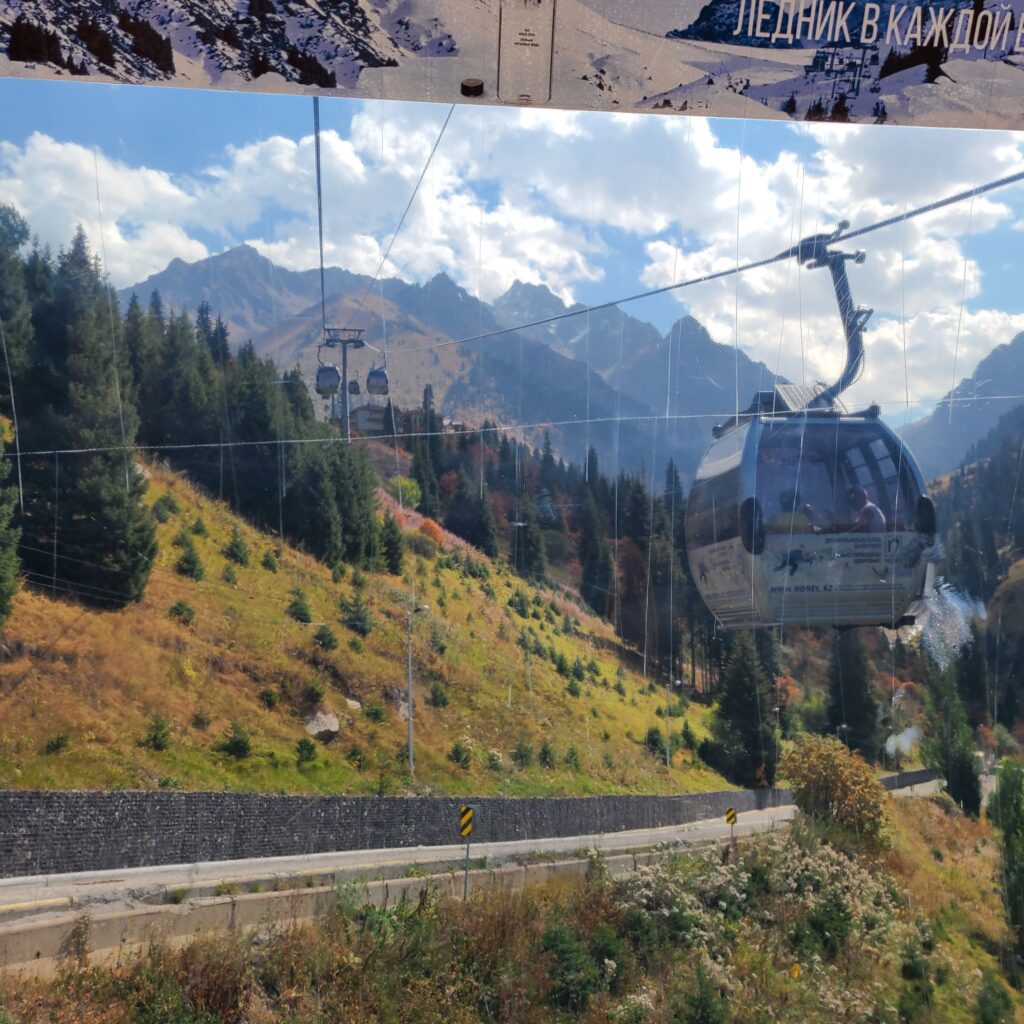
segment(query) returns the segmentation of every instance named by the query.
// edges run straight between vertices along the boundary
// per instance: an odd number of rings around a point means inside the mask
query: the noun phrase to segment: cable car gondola
[[[931,583],[936,514],[919,469],[908,448],[880,419],[878,405],[850,414],[837,398],[861,373],[864,361],[863,329],[873,310],[853,306],[845,265],[847,260],[864,261],[864,253],[841,253],[829,247],[848,226],[843,222],[834,234],[810,236],[786,253],[809,267],[830,269],[848,346],[846,369],[833,385],[811,389],[785,384],[755,395],[749,408],[713,429],[714,440],[699,465],[687,504],[686,542],[690,572],[705,603],[724,628],[793,624],[810,626],[901,625],[912,623],[915,606]]]
[[[347,389],[349,396],[359,396],[361,393],[360,385],[357,379],[352,378],[348,382]]]
[[[389,381],[386,367],[379,367],[375,365],[369,370],[366,379],[366,389],[369,394],[377,396],[386,396],[389,392]]]
[[[317,368],[315,383],[315,389],[321,397],[330,398],[337,394],[341,381],[341,376],[337,367],[331,364],[320,363]]]

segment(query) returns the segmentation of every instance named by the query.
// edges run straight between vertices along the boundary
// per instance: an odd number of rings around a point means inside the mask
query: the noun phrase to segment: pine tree
[[[440,504],[437,477],[430,457],[429,450],[422,440],[417,440],[414,447],[412,465],[412,477],[420,487],[421,497],[417,510],[421,514],[429,518],[436,519],[440,517]]]
[[[521,503],[520,518],[513,527],[513,535],[509,558],[510,565],[519,575],[529,579],[540,579],[544,577],[546,565],[543,535],[531,502],[528,496],[524,495]]]
[[[37,459],[26,465],[26,515],[23,520],[29,547],[57,552],[55,572],[53,556],[34,555],[29,569],[36,579],[56,577],[60,587],[95,603],[119,605],[141,599],[156,551],[154,522],[141,500],[146,485],[126,448],[135,442],[138,415],[119,389],[131,394],[131,372],[116,311],[111,324],[111,307],[116,307],[80,228],[68,250],[60,255],[49,291],[38,294],[39,304],[33,312],[36,329],[33,364],[26,374],[34,400],[22,432],[35,449],[89,449],[61,457]]]
[[[14,521],[14,512],[17,500],[17,490],[12,487],[1,487],[0,492],[0,629],[5,624],[13,608],[14,597],[18,588],[18,576],[20,564],[18,553],[18,547],[21,531]],[[10,476],[10,461],[3,460],[0,464],[0,485]],[[0,455],[4,452],[0,446]]]
[[[746,786],[772,785],[775,779],[778,757],[778,738],[771,713],[770,692],[756,651],[748,633],[739,633],[735,637],[725,670],[712,729],[713,743],[704,745],[705,756],[734,782]]]
[[[988,700],[989,683],[985,644],[985,636],[977,622],[972,622],[970,640],[961,650],[955,669],[957,686],[972,726],[987,724],[990,719]]]
[[[481,497],[477,488],[464,470],[460,473],[457,492],[449,508],[444,524],[447,529],[476,547],[490,557],[496,557],[498,553],[497,530],[486,493]]]
[[[877,757],[879,742],[879,705],[872,691],[868,660],[858,630],[851,628],[835,629],[828,672],[828,729],[869,761]]]
[[[607,614],[612,588],[613,565],[603,526],[589,485],[581,492],[581,508],[579,521],[580,537],[577,551],[581,567],[580,593],[588,605],[601,616]]]
[[[405,550],[405,542],[403,534],[395,517],[390,512],[385,514],[381,532],[381,545],[384,562],[389,573],[396,575],[402,575]]]
[[[942,670],[929,661],[927,669],[926,722],[926,736],[922,746],[922,758],[925,764],[941,773],[946,780],[949,793],[969,814],[978,815],[981,802],[981,787],[978,767],[974,752],[973,734],[957,689],[953,667]]]

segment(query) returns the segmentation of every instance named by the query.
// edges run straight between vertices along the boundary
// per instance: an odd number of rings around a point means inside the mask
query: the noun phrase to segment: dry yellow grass
[[[364,590],[376,627],[361,643],[342,623],[339,601],[354,594],[352,571],[338,584],[321,563],[240,521],[223,503],[198,493],[181,477],[152,466],[148,503],[169,492],[181,509],[158,527],[160,551],[143,603],[113,613],[33,591],[22,591],[6,631],[0,675],[0,787],[178,787],[300,792],[398,792],[411,787],[404,768],[405,723],[400,714],[405,687],[406,609],[414,596],[431,610],[415,619],[417,788],[466,793],[675,792],[724,788],[723,780],[679,751],[671,774],[641,747],[649,726],[663,726],[664,689],[651,695],[608,626],[563,598],[528,586],[491,563],[485,581],[430,560],[408,556],[404,578],[366,573]],[[339,716],[341,732],[312,765],[298,766],[294,746],[305,733],[303,695],[312,680],[326,687],[324,705]],[[595,662],[605,686],[588,679],[575,699],[547,657],[525,659],[516,639],[526,625],[567,658]],[[171,541],[201,516],[207,535],[192,537],[206,572],[202,583],[183,578],[173,568],[181,552]],[[536,754],[545,739],[556,750],[557,769],[512,770],[509,754],[520,740],[532,744]],[[237,585],[223,582],[224,546],[237,525],[250,549],[249,567],[236,566]],[[252,754],[240,761],[215,749],[235,721],[253,737]],[[171,724],[171,747],[162,753],[142,746],[149,722],[159,713]],[[296,587],[305,592],[314,622],[305,626],[284,614]],[[313,631],[323,622],[338,635],[339,648],[327,654],[313,643]],[[195,622],[185,627],[167,612],[178,600],[195,607]],[[458,768],[447,756],[456,741],[473,751],[469,769]],[[531,617],[523,618],[507,607],[516,588],[528,594]],[[449,706],[433,709],[426,700],[435,681],[447,688]],[[686,714],[697,734],[705,732],[708,709],[693,705]],[[69,737],[66,748],[47,755],[46,743],[63,732]],[[260,565],[265,551],[278,549],[276,574]],[[572,745],[579,755],[580,771],[568,770],[563,759]],[[572,636],[561,634],[566,611],[580,622]],[[486,767],[490,750],[502,755],[501,770]],[[261,696],[267,690],[281,697],[278,706],[269,709]],[[378,724],[365,713],[375,703],[385,712]],[[672,731],[681,729],[684,719],[672,718]],[[345,698],[364,705],[353,711]]]

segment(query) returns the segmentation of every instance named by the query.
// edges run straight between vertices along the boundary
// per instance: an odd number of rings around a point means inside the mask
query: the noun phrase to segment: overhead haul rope
[[[791,258],[793,254],[789,249],[783,252],[749,263],[589,306],[581,306],[559,314],[469,337],[441,342],[408,350],[412,352],[426,351],[475,342],[547,325],[587,313],[591,313],[709,282],[768,266]],[[955,204],[1024,181],[1024,169],[1012,174],[887,218],[861,228],[839,232],[832,241],[837,243],[859,237],[910,220]]]
[[[441,127],[406,205],[371,280],[356,305],[357,310],[362,308],[363,304],[376,283],[389,257],[392,248],[402,229],[424,179],[442,140],[455,109],[455,104],[452,104]]]

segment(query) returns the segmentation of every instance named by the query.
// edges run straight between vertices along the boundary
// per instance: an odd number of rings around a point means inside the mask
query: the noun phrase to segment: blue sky
[[[547,285],[566,300],[599,302],[778,251],[799,237],[846,215],[857,226],[1024,166],[1024,136],[1006,133],[839,126],[806,130],[788,123],[671,118],[459,107],[392,254],[388,272],[419,281],[443,270],[470,291],[492,300],[517,278]],[[0,79],[0,201],[15,202],[45,241],[59,246],[81,221],[93,239],[98,235],[97,170],[108,271],[119,287],[141,280],[176,256],[191,261],[247,241],[281,265],[300,270],[316,264],[316,228],[311,147],[312,103],[309,98]],[[953,354],[961,377],[989,350],[1024,328],[1024,304],[1016,255],[1024,238],[1024,190],[1017,188],[948,213],[870,237],[870,261],[853,273],[855,298],[876,308],[863,393],[898,407],[911,389],[911,415],[928,409],[953,382]],[[447,107],[409,103],[383,104],[334,99],[322,101],[328,262],[373,272],[437,134]],[[627,310],[664,328],[690,310],[725,344],[735,342],[796,380],[830,375],[842,357],[828,280],[782,267],[630,306]]]

